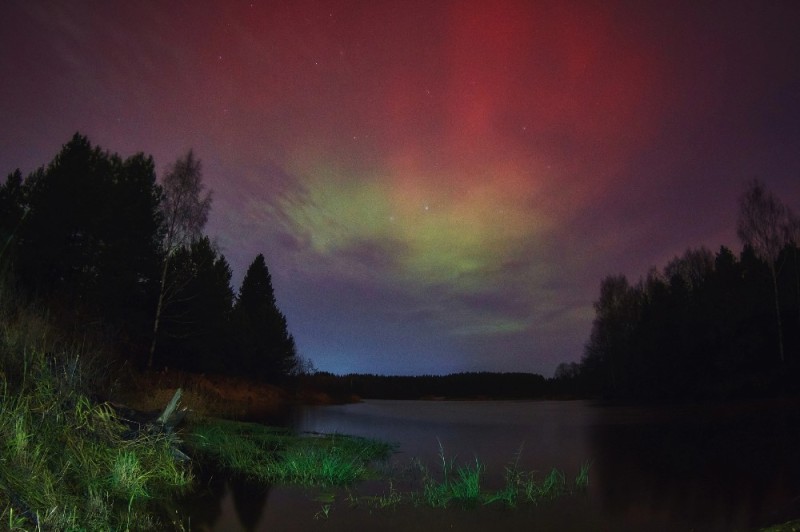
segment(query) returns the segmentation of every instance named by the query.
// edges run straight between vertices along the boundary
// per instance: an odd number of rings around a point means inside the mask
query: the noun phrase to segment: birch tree
[[[765,188],[764,184],[758,180],[754,180],[749,183],[745,192],[741,197],[739,203],[739,213],[737,225],[737,234],[744,245],[750,246],[759,258],[767,263],[772,282],[778,342],[779,357],[782,364],[785,360],[783,334],[778,285],[778,260],[781,253],[788,242],[787,228],[789,224],[789,211],[783,203]]]
[[[169,272],[171,260],[178,250],[187,246],[199,238],[207,221],[211,206],[211,191],[204,191],[201,163],[194,155],[191,149],[187,154],[170,166],[162,181],[162,194],[161,209],[163,228],[162,253],[163,259],[159,287],[159,294],[155,314],[152,339],[147,364],[148,369],[152,367],[161,322],[165,307],[169,305],[171,296],[176,290],[170,285]]]

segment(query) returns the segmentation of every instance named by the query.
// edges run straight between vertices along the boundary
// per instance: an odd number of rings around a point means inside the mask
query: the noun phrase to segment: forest
[[[124,159],[91,144],[86,137],[76,133],[50,162],[23,178],[19,169],[9,175],[0,189],[0,263],[4,299],[17,298],[19,306],[36,305],[52,320],[78,337],[98,339],[110,347],[108,356],[141,369],[177,368],[186,371],[246,376],[262,382],[277,383],[300,370],[294,340],[276,302],[267,265],[262,254],[257,256],[249,267],[237,293],[231,286],[232,271],[222,252],[203,231],[213,198],[202,182],[202,162],[190,151],[175,161],[158,183],[152,158],[140,153]]]
[[[553,387],[585,396],[637,401],[707,400],[750,397],[797,395],[800,368],[800,221],[790,208],[758,181],[751,181],[739,199],[737,233],[743,247],[738,255],[722,245],[715,254],[704,247],[688,249],[661,269],[653,268],[633,284],[623,275],[609,275],[602,280],[599,297],[594,304],[596,315],[582,360],[578,363],[562,363],[556,371]]]

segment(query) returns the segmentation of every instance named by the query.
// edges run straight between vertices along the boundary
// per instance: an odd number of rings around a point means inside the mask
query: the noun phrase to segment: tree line
[[[125,159],[92,145],[86,137],[76,133],[47,166],[42,166],[24,178],[19,170],[12,172],[0,188],[0,266],[4,275],[3,293],[14,293],[45,307],[55,318],[79,331],[92,329],[112,339],[123,358],[146,368],[168,367],[192,371],[242,375],[273,383],[298,370],[298,360],[294,340],[276,302],[268,266],[260,253],[249,267],[237,293],[231,286],[232,271],[225,257],[204,231],[213,198],[202,182],[202,164],[191,151],[176,160],[158,181],[152,157],[139,153]]]
[[[317,372],[303,377],[303,383],[311,389],[324,390],[339,400],[348,400],[353,396],[372,399],[407,399],[412,400],[438,398],[457,399],[476,399],[480,398],[503,399],[518,399],[539,398],[547,396],[550,391],[549,381],[540,375],[529,373],[472,372],[443,375],[391,376],[368,374],[335,375],[327,372]]]
[[[738,256],[723,245],[715,254],[705,248],[690,249],[672,260],[661,270],[654,268],[634,284],[623,275],[609,275],[601,281],[591,334],[580,363],[563,363],[557,369],[554,381],[557,388],[588,395],[619,399],[652,401],[727,398],[733,397],[796,394],[800,363],[800,219],[759,181],[751,181],[739,201],[737,233],[744,247]]]

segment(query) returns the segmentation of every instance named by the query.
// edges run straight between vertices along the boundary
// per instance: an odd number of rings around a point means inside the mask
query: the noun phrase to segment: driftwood
[[[181,442],[174,431],[182,422],[186,415],[187,409],[178,410],[182,389],[178,388],[165,408],[160,414],[139,411],[122,405],[113,405],[117,414],[117,418],[128,427],[125,437],[131,439],[143,434],[165,434],[172,439],[171,451],[175,460],[186,461],[191,459],[177,447]]]
[[[176,446],[180,441],[174,433],[174,428],[184,420],[186,410],[177,411],[182,393],[182,388],[177,388],[172,398],[165,408],[161,415],[156,420],[156,424],[160,426],[162,431],[171,436],[173,440],[171,447],[173,458],[179,461],[187,461],[191,459]]]
[[[180,419],[176,419],[176,410],[179,404],[182,393],[182,388],[177,388],[172,398],[156,421],[164,427],[170,432],[176,423],[182,421],[182,415]]]

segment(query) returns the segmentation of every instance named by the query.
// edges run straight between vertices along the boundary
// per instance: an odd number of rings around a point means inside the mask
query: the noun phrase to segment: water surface
[[[340,494],[327,517],[322,514],[326,502],[307,490],[278,487],[268,488],[214,479],[202,499],[202,511],[193,511],[193,530],[444,530],[702,530],[748,530],[800,515],[800,414],[796,404],[754,403],[725,406],[651,408],[597,406],[585,401],[368,401],[359,404],[300,408],[292,416],[296,430],[366,436],[396,443],[399,447],[390,464],[401,470],[417,458],[436,472],[441,447],[460,464],[473,463],[476,456],[486,467],[485,487],[496,488],[502,486],[504,468],[514,461],[519,468],[544,473],[557,466],[572,479],[584,462],[591,462],[589,488],[586,492],[512,510],[496,505],[474,509],[434,509],[402,505],[394,509],[378,510],[362,506],[353,509]],[[362,489],[386,492],[385,484],[370,484]]]

